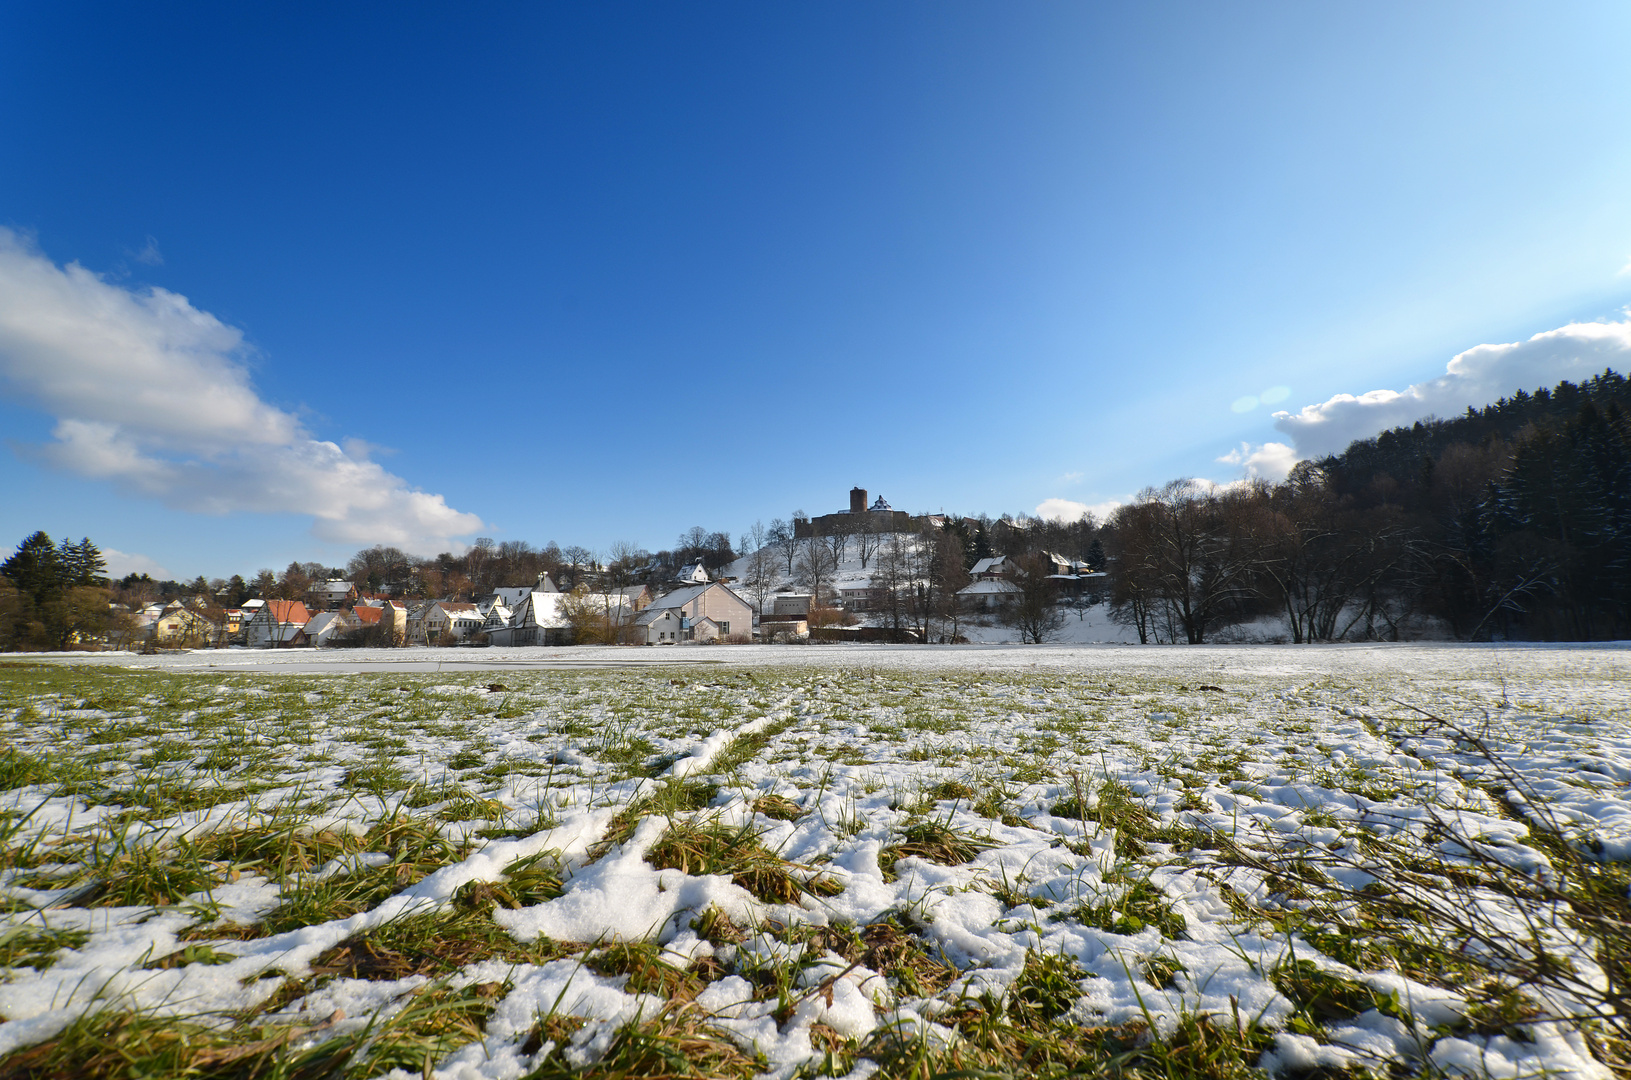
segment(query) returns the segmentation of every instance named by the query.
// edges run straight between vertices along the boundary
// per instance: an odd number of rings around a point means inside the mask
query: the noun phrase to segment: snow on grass
[[[1618,648],[1333,647],[1329,648],[878,648],[440,651],[294,655],[194,654],[143,666],[19,664],[0,667],[0,1071],[45,1075],[437,1075],[493,1078],[583,1072],[606,1075],[1061,1075],[1075,1068],[1203,1077],[1409,1072],[1600,1077],[1626,1059],[1624,995],[1631,966],[1631,653]],[[601,668],[528,670],[569,659]]]

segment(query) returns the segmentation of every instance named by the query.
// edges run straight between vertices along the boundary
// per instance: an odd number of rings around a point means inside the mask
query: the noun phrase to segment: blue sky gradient
[[[0,9],[0,222],[56,268],[75,262],[130,293],[158,286],[242,333],[253,390],[319,440],[342,443],[505,539],[667,547],[691,524],[738,533],[755,519],[836,509],[857,482],[905,509],[1030,512],[1050,497],[1097,505],[1180,475],[1237,478],[1222,454],[1280,439],[1271,412],[1441,376],[1450,357],[1481,342],[1510,342],[1578,320],[1617,320],[1631,296],[1631,64],[1631,9],[1622,4],[1143,5],[1023,4],[161,6],[59,3]],[[16,359],[0,389],[0,543],[42,528],[148,558],[176,575],[248,573],[299,558],[341,562],[362,543],[319,533],[302,513],[206,513],[50,462],[55,412],[30,390]],[[1237,413],[1230,403],[1287,386],[1287,400]],[[408,544],[431,555],[475,533]]]

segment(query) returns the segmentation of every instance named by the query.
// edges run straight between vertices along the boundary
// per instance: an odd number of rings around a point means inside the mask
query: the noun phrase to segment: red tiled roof
[[[375,624],[379,622],[385,609],[365,606],[359,606],[353,609],[353,614],[363,626]]]
[[[269,600],[266,605],[273,619],[280,624],[287,624],[304,625],[310,621],[311,616],[303,602],[286,600]]]

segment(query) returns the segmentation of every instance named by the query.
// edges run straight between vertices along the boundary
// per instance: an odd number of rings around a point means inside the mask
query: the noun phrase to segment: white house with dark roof
[[[711,579],[702,562],[698,560],[681,568],[676,574],[673,580],[678,583],[685,584],[701,584],[709,582]]]
[[[976,581],[988,581],[1002,579],[1010,573],[1011,567],[1005,555],[979,559],[970,569],[970,576]]]

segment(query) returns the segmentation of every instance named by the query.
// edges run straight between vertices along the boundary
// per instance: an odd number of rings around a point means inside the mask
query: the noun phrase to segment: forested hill
[[[1518,394],[1454,419],[1424,421],[1351,444],[1343,453],[1299,467],[1292,484],[1316,474],[1329,496],[1352,509],[1373,528],[1395,529],[1407,557],[1395,567],[1398,583],[1420,609],[1445,617],[1460,635],[1580,640],[1631,637],[1631,383],[1611,370],[1578,385],[1564,382],[1552,389]]]
[[[1610,369],[1581,384],[1562,382],[1552,389],[1540,389],[1532,394],[1522,391],[1481,409],[1469,408],[1464,415],[1450,419],[1431,418],[1387,431],[1374,438],[1354,441],[1345,451],[1317,462],[1332,484],[1344,494],[1360,495],[1381,477],[1408,487],[1417,487],[1431,476],[1432,469],[1452,446],[1480,447],[1521,442],[1527,428],[1558,434],[1595,412],[1612,426],[1623,428],[1626,416],[1631,415],[1631,381]]]

